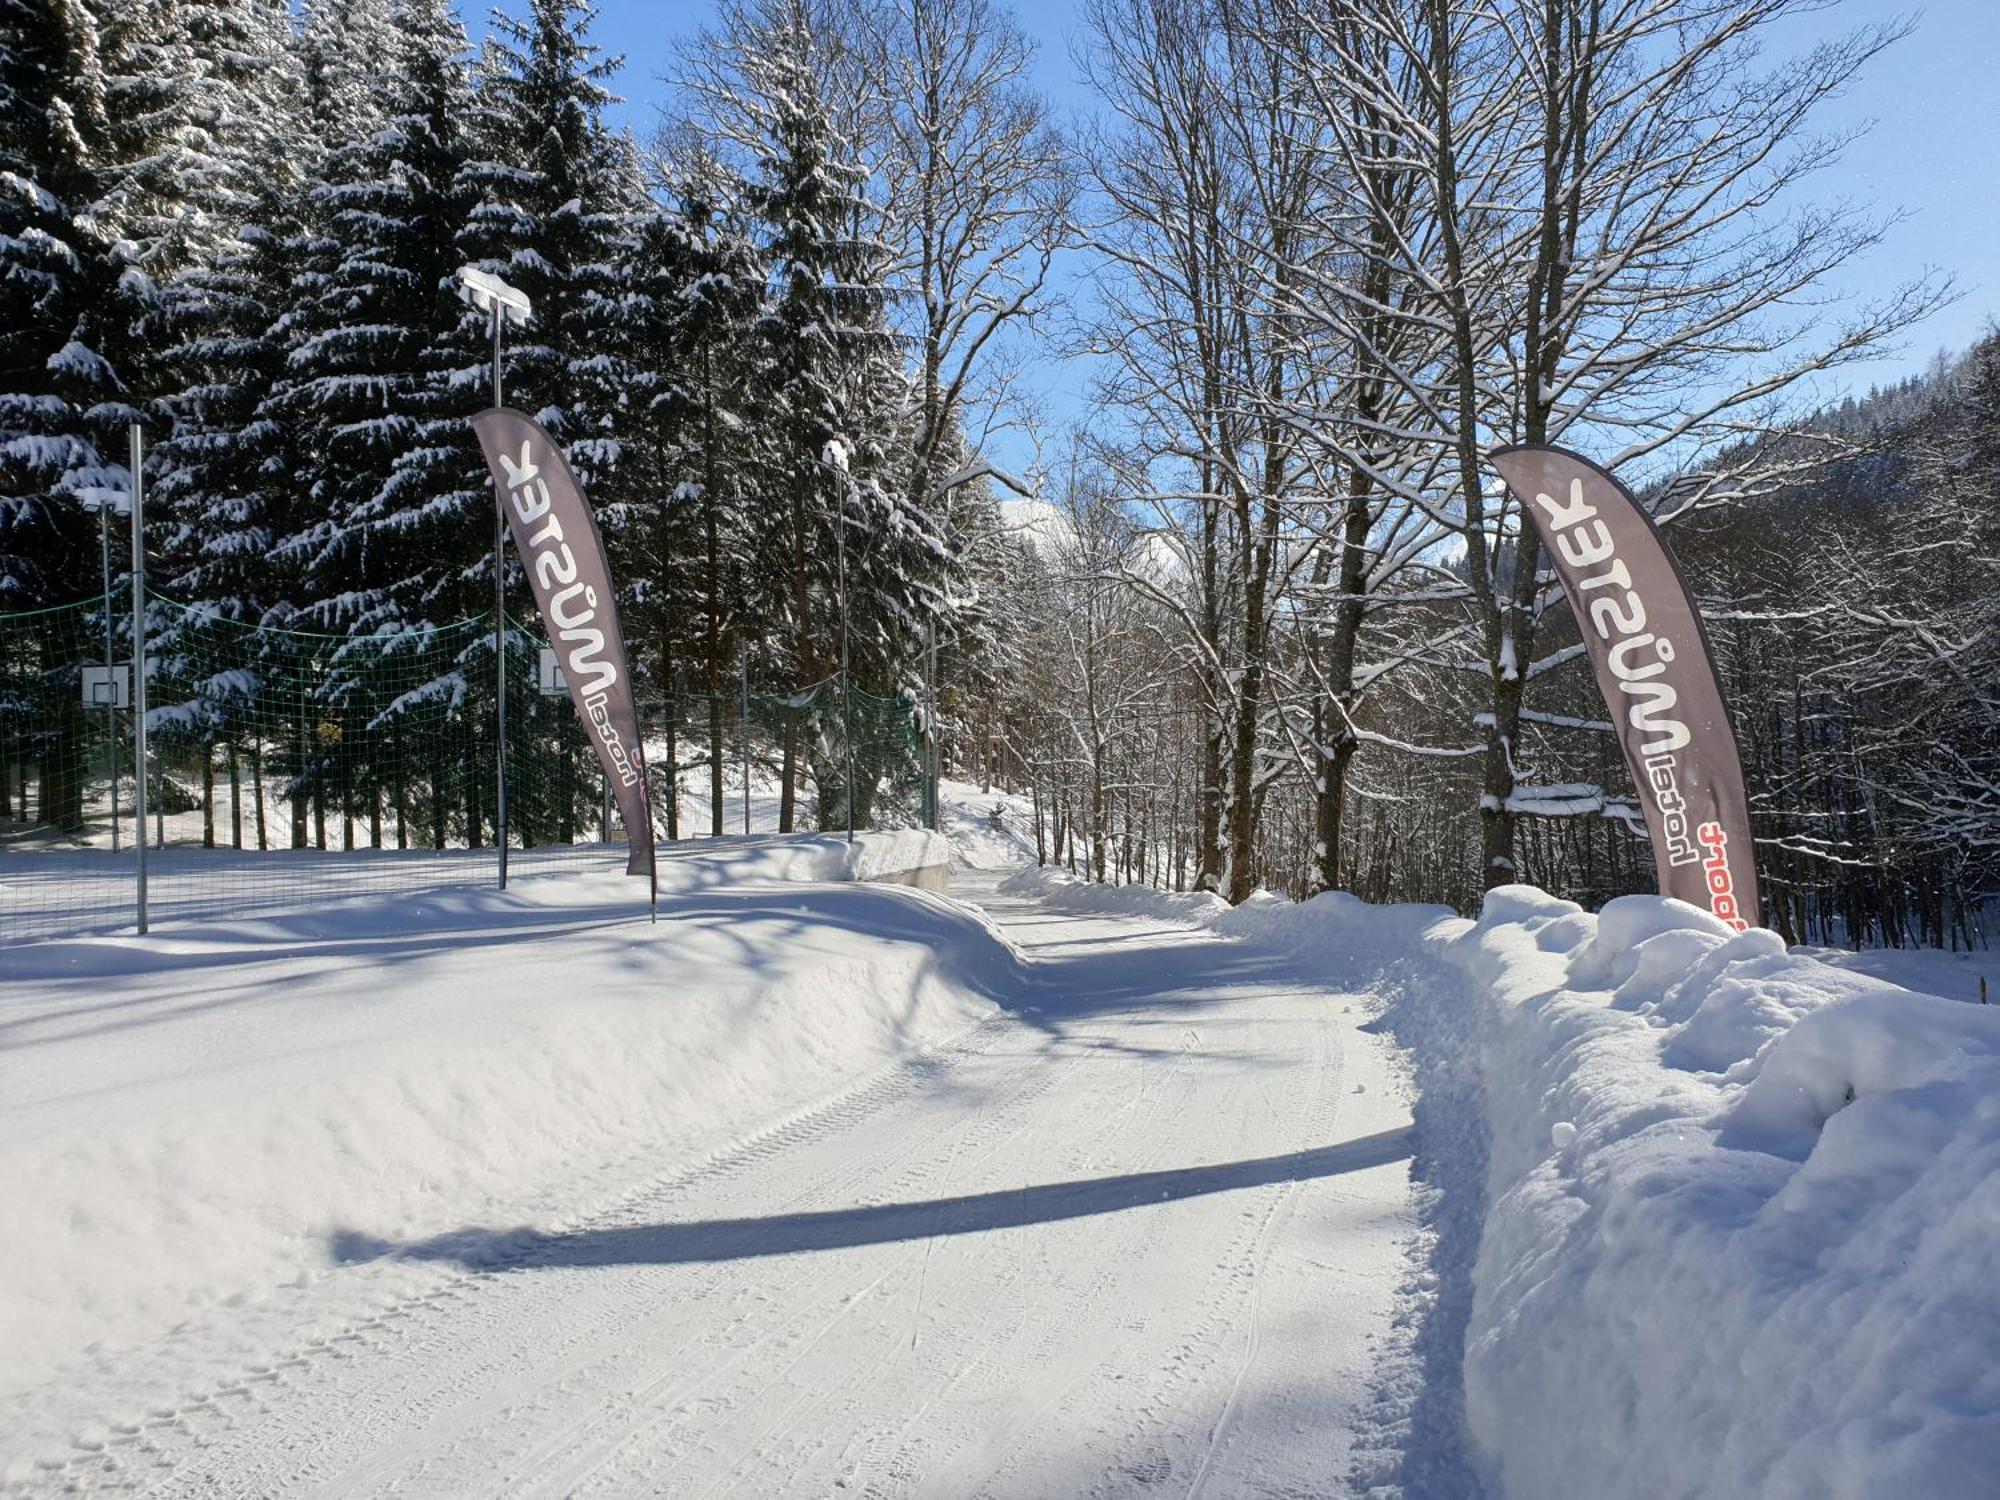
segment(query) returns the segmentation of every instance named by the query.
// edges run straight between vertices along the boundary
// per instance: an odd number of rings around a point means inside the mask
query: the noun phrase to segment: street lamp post
[[[493,566],[495,609],[494,642],[496,661],[496,836],[499,890],[506,890],[508,874],[507,710],[504,575],[505,516],[503,495],[496,481],[493,538]],[[496,410],[502,406],[502,321],[524,327],[530,320],[533,306],[527,294],[492,275],[467,264],[456,272],[461,300],[490,316],[492,405]]]
[[[146,662],[144,620],[144,590],[143,481],[144,437],[139,422],[130,425],[129,438],[133,644],[131,693],[135,768],[136,931],[143,936],[148,930],[148,878],[145,828],[148,772]]]
[[[853,721],[850,655],[850,609],[845,560],[846,508],[846,487],[843,483],[837,545],[840,604],[840,663],[843,697],[843,730],[846,741],[845,812],[846,840],[851,844],[854,838],[855,763],[856,747]]]

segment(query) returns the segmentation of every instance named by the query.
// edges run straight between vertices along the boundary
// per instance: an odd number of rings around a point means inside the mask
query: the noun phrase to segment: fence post
[[[134,421],[129,428],[129,451],[131,496],[132,604],[133,619],[132,700],[134,719],[136,860],[136,931],[143,935],[148,931],[148,880],[145,824],[147,805],[147,710],[143,535],[143,437],[140,425]]]

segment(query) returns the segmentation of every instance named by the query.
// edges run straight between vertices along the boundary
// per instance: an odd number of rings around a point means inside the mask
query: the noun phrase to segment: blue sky
[[[1862,297],[1879,294],[1929,266],[1954,275],[1963,295],[1908,336],[1903,349],[1849,374],[1854,386],[1888,382],[1920,369],[1940,350],[1967,346],[2000,312],[2000,56],[2000,0],[1934,0],[1919,8],[1875,0],[1850,0],[1827,14],[1796,18],[1777,37],[1782,45],[1800,49],[1838,29],[1914,14],[1917,32],[1892,48],[1824,109],[1819,122],[1827,129],[1873,128],[1849,148],[1842,166],[1819,179],[1816,192],[1875,210],[1902,209],[1907,215],[1877,251],[1847,268],[1836,290]],[[675,38],[698,27],[710,12],[706,0],[601,0],[597,39],[626,60],[616,87],[627,97],[616,117],[644,135],[667,91],[661,82]],[[1039,83],[1059,112],[1088,110],[1090,99],[1074,78],[1069,42],[1081,25],[1073,5],[1061,0],[1016,0],[1015,12],[1040,43]],[[1082,372],[1052,364],[1035,374],[1057,415],[1081,397]]]

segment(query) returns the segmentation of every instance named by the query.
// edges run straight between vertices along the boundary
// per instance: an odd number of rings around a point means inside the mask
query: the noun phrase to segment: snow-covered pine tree
[[[274,47],[290,33],[289,14],[281,0],[98,0],[74,9],[94,13],[97,136],[92,142],[93,197],[80,213],[122,262],[115,301],[99,308],[100,352],[116,370],[131,403],[146,414],[159,438],[178,381],[167,352],[178,337],[170,317],[173,282],[233,251],[236,232],[283,169],[270,161],[271,147],[282,135],[281,77],[272,65]]]
[[[757,406],[765,415],[766,488],[784,501],[768,513],[760,541],[763,576],[782,591],[765,608],[789,635],[792,680],[813,682],[838,670],[841,609],[837,560],[846,541],[852,638],[863,643],[872,637],[859,604],[869,575],[870,497],[881,495],[879,475],[896,444],[889,426],[908,392],[885,321],[887,252],[874,230],[877,212],[864,193],[868,172],[842,136],[822,87],[813,19],[800,4],[777,7],[762,35],[736,57],[742,92],[736,109],[760,133],[746,199],[761,222],[771,293],[758,327]],[[779,827],[789,830],[796,818],[796,784],[803,725],[785,737]],[[816,730],[823,823],[828,815],[828,765],[844,755]]]
[[[261,62],[223,46],[216,91],[252,113],[227,141],[249,174],[252,209],[223,253],[174,277],[164,299],[183,388],[172,401],[177,429],[162,450],[162,484],[175,503],[178,585],[218,613],[271,627],[253,652],[264,678],[250,695],[299,690],[298,639],[283,632],[314,622],[330,580],[312,570],[312,545],[328,519],[324,426],[313,409],[312,340],[327,332],[327,280],[339,251],[319,189],[335,153],[382,120],[377,90],[396,62],[389,0],[329,0],[307,5],[296,28],[289,7],[264,0],[238,0],[253,13],[235,17],[237,41],[246,53],[280,42],[283,54]],[[280,733],[278,749],[292,802],[294,846],[305,840],[306,792],[325,792],[325,755],[314,736]],[[199,669],[199,631],[184,665]],[[315,798],[323,833],[325,801]]]
[[[126,264],[121,248],[92,213],[108,146],[97,18],[78,0],[0,0],[0,277],[0,612],[24,610],[81,597],[96,588],[93,534],[77,502],[125,492],[118,428],[129,414],[124,384],[103,348],[117,329]]]
[[[211,166],[192,201],[203,220],[228,230],[226,238],[168,276],[152,328],[161,348],[166,434],[154,444],[153,493],[161,518],[162,584],[172,597],[227,620],[259,622],[286,600],[283,573],[272,564],[271,549],[286,530],[290,488],[280,432],[257,414],[280,370],[283,350],[273,330],[292,294],[293,257],[287,253],[300,228],[297,213],[307,165],[315,155],[290,17],[281,0],[227,0],[184,10],[188,36],[206,62],[200,101]],[[170,648],[174,621],[162,624]]]
[[[496,43],[489,37],[467,75],[468,96],[452,146],[462,155],[450,188],[460,218],[438,288],[440,312],[420,355],[421,377],[409,392],[412,427],[375,499],[367,524],[375,551],[408,559],[415,565],[394,588],[410,620],[447,621],[482,614],[492,608],[491,532],[494,503],[490,479],[467,418],[490,403],[490,344],[488,323],[458,300],[456,270],[468,260],[464,240],[468,222],[481,197],[480,182],[506,169],[492,157],[483,101],[484,81],[502,66]],[[521,336],[510,329],[507,356],[511,371]]]
[[[609,502],[622,431],[627,330],[616,292],[643,199],[629,143],[603,126],[602,109],[611,99],[598,81],[614,67],[587,40],[588,8],[543,0],[525,24],[504,19],[480,54],[455,190],[466,204],[452,264],[474,263],[523,288],[535,302],[532,323],[507,333],[505,400],[541,420],[566,447],[594,503]],[[400,536],[399,546],[429,562],[409,609],[431,619],[459,618],[490,608],[490,480],[466,419],[488,403],[488,328],[484,315],[459,307],[428,345],[417,428],[381,493],[369,528]]]
[[[310,117],[321,149],[331,149],[368,137],[381,123],[378,76],[399,49],[397,29],[389,0],[303,0],[295,45]]]
[[[885,779],[908,782],[919,771],[914,745],[879,725],[866,701],[916,693],[927,624],[951,625],[962,571],[933,514],[910,500],[907,467],[914,459],[910,414],[918,409],[911,384],[893,345],[885,340],[864,359],[856,372],[853,408],[869,438],[852,451],[837,438],[829,442],[828,459],[836,471],[834,524],[845,529],[845,599],[833,602],[847,614],[849,673],[863,700],[843,694],[839,732],[819,734],[815,770],[822,828],[844,824],[848,760],[853,759],[854,823],[864,827],[871,821],[875,796]]]
[[[657,641],[656,671],[663,680],[697,683],[712,705],[731,696],[739,647],[760,641],[765,632],[747,584],[753,573],[746,543],[752,532],[754,414],[747,405],[747,383],[755,364],[751,330],[762,307],[764,268],[740,213],[728,206],[740,189],[711,157],[680,164],[666,205],[651,212],[640,227],[627,286],[640,336],[635,350],[633,399],[643,407],[639,440],[626,451],[633,489],[654,515],[634,514],[620,532],[619,577],[629,580],[633,619]],[[711,709],[706,725],[707,763],[718,767],[726,756],[724,715]],[[722,833],[724,814],[722,779],[710,777],[709,832]]]
[[[262,785],[262,742],[250,726],[272,679],[262,637],[228,632],[229,650],[215,651],[214,618],[254,625],[285,598],[282,576],[269,560],[290,498],[279,435],[256,414],[278,371],[281,351],[270,332],[291,289],[287,245],[305,164],[303,97],[288,8],[279,0],[196,0],[158,11],[149,66],[173,69],[163,112],[175,121],[171,153],[174,214],[151,260],[163,270],[154,304],[140,324],[156,421],[149,465],[159,569],[154,585],[197,609],[156,611],[150,633],[154,702],[170,709],[178,733],[205,746],[204,783],[222,746],[233,782],[248,759],[253,780]]]
[[[534,320],[510,344],[507,362],[507,402],[538,418],[562,445],[596,506],[603,508],[624,498],[615,477],[630,415],[627,312],[622,286],[639,221],[648,206],[631,141],[605,124],[604,109],[615,100],[602,84],[620,65],[588,39],[596,8],[577,0],[531,0],[525,20],[499,16],[479,84],[477,124],[481,157],[466,168],[465,183],[478,197],[459,242],[466,258],[525,290],[534,302]]]
[[[209,59],[206,48],[223,42],[222,14],[258,0],[223,0],[164,7],[133,0],[106,0],[96,7],[74,0],[11,0],[0,55],[7,215],[18,228],[3,251],[15,264],[4,295],[18,299],[6,326],[9,401],[9,461],[23,466],[3,530],[56,543],[70,523],[47,509],[45,480],[55,476],[55,493],[124,492],[123,431],[166,389],[157,323],[163,280],[219,248],[243,204],[244,173],[220,143],[237,124],[221,76],[234,59]],[[41,576],[48,597],[81,593],[73,580],[51,580],[50,567],[61,573],[61,546],[53,545],[22,566]]]
[[[333,790],[348,817],[364,812],[376,839],[387,807],[396,840],[407,840],[412,784],[451,774],[426,753],[463,701],[463,682],[413,678],[410,664],[431,649],[435,625],[479,610],[458,585],[472,558],[484,558],[486,528],[453,526],[464,478],[450,471],[442,507],[413,484],[439,413],[438,389],[479,363],[480,340],[466,335],[456,294],[457,242],[471,198],[465,184],[471,103],[466,37],[446,0],[402,0],[389,14],[393,38],[371,81],[368,128],[326,151],[308,197],[310,232],[302,298],[289,324],[288,376],[274,406],[310,433],[309,511],[281,549],[310,584],[304,611],[314,627],[347,638],[319,689],[327,714],[368,732],[369,757],[342,759]],[[430,836],[440,838],[443,795],[433,786]],[[470,431],[451,434],[450,454],[463,466]]]
[[[346,623],[337,600],[345,584],[318,571],[332,532],[345,523],[338,500],[354,496],[337,471],[333,448],[344,428],[355,419],[354,400],[366,401],[367,375],[347,384],[339,360],[351,325],[364,321],[360,293],[343,290],[355,224],[338,216],[352,156],[387,127],[383,101],[399,62],[389,0],[323,0],[307,9],[296,42],[310,162],[285,224],[273,227],[283,242],[275,248],[288,279],[271,333],[282,352],[282,368],[257,410],[283,451],[280,481],[291,493],[289,512],[272,560],[284,577],[270,624],[325,629],[334,619]],[[365,247],[352,247],[365,265]]]
[[[475,68],[452,189],[464,215],[435,289],[454,299],[453,274],[461,263],[475,263],[529,292],[535,306],[529,327],[507,331],[505,400],[544,422],[566,449],[594,504],[617,504],[617,465],[632,414],[627,401],[629,312],[620,284],[643,195],[630,142],[608,130],[601,116],[610,98],[600,82],[615,66],[588,41],[589,7],[539,0],[524,22],[499,16]],[[412,424],[364,520],[364,546],[379,560],[403,559],[391,585],[400,619],[438,622],[490,611],[493,492],[467,418],[489,403],[486,317],[449,300],[421,356],[422,377],[412,388]],[[571,789],[523,785],[514,787],[514,827],[527,836],[560,835],[574,823]],[[459,660],[457,681],[439,684],[431,698],[481,691],[493,674],[489,643],[484,637]],[[477,844],[492,803],[475,778],[465,785],[467,835]],[[565,718],[542,727],[567,736],[574,724]],[[538,732],[524,718],[517,741]],[[531,716],[539,707],[531,701],[516,711]]]
[[[417,442],[419,425],[428,418],[441,347],[453,371],[475,356],[476,342],[454,342],[462,320],[453,284],[469,196],[461,178],[469,155],[465,123],[470,104],[465,35],[445,0],[403,0],[393,15],[396,46],[375,81],[374,106],[380,121],[363,135],[327,151],[309,195],[315,227],[305,296],[292,325],[287,404],[314,432],[313,514],[287,543],[315,585],[309,612],[316,626],[363,640],[385,636],[427,617],[446,573],[421,516],[395,481],[398,463]]]
[[[172,221],[171,131],[131,96],[133,29],[125,12],[114,27],[78,0],[8,0],[0,33],[0,612],[85,598],[98,589],[93,528],[81,505],[112,500],[126,493],[125,426],[142,414],[141,346],[134,329],[155,303],[152,275],[164,262],[154,255]],[[40,817],[59,827],[77,830],[83,823],[83,728],[70,677],[81,644],[67,632],[35,664],[51,684],[55,718],[42,717],[21,747],[41,761]]]

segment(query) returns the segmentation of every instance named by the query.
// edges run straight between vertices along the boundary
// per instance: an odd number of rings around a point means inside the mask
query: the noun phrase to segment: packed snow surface
[[[1028,798],[972,783],[944,779],[940,785],[940,816],[956,867],[967,870],[1012,870],[1032,863],[1036,856],[1034,841],[1034,809]]]
[[[1621,899],[1596,916],[1522,886],[1491,892],[1478,921],[1329,894],[1304,903],[1094,886],[1032,867],[1033,807],[956,783],[945,804],[948,838],[711,840],[666,860],[658,926],[621,875],[585,868],[486,889],[324,900],[310,910],[9,948],[0,996],[1,1486],[13,1492],[1123,1496],[1404,1496],[1404,1500],[1989,1496],[2000,1456],[2000,1015],[1957,979],[1980,961],[1829,962],[1663,899]],[[959,900],[867,884],[951,857]],[[1878,973],[1953,980],[1949,1000],[1890,983]]]
[[[1377,1001],[1291,955],[1144,916],[1084,915],[968,874],[976,908],[913,890],[824,881],[872,866],[825,850],[710,847],[670,862],[657,927],[615,873],[522,879],[506,894],[466,889],[8,950],[0,1095],[5,1101],[0,1488],[41,1493],[969,1495],[1313,1495],[1398,1471],[1410,1393],[1380,1378],[1414,1266],[1408,1101],[1391,1043],[1366,1029]],[[884,868],[936,850],[878,850]]]

